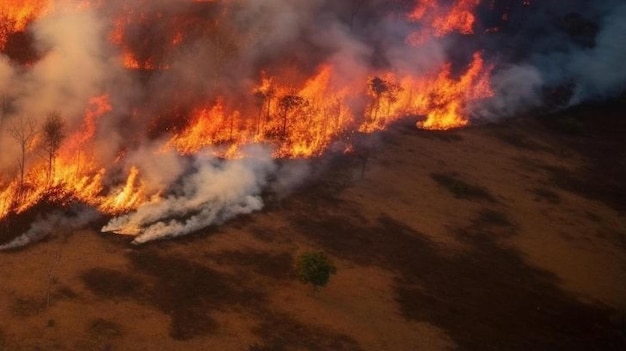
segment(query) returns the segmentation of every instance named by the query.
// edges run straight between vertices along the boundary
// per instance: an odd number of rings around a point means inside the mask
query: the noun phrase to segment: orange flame
[[[0,50],[4,49],[5,46],[10,35],[14,33],[24,31],[29,23],[35,19],[44,15],[49,9],[50,5],[50,1],[46,0],[3,0],[0,4]]]
[[[371,132],[384,129],[388,124],[408,115],[418,115],[427,117],[426,121],[418,123],[419,128],[443,130],[465,126],[469,123],[465,111],[466,104],[471,101],[487,98],[493,95],[489,82],[492,67],[486,67],[481,54],[477,52],[473,55],[473,59],[465,73],[456,79],[451,76],[451,65],[447,64],[436,74],[426,75],[419,77],[406,76],[399,80],[392,74],[388,73],[381,78],[377,77],[370,79],[370,94],[373,98],[366,115],[366,120],[358,130],[364,132]]]
[[[194,154],[209,146],[220,156],[229,158],[240,157],[245,144],[260,143],[273,145],[275,157],[314,157],[323,154],[337,139],[348,138],[352,132],[372,133],[385,128],[391,123],[407,116],[424,118],[417,126],[426,129],[447,129],[465,126],[469,123],[467,110],[470,103],[493,95],[489,82],[492,68],[485,63],[481,53],[477,52],[465,67],[455,67],[450,63],[419,76],[382,70],[371,74],[368,80],[338,85],[333,64],[320,64],[312,75],[294,82],[279,74],[273,76],[262,72],[257,83],[248,85],[249,91],[237,96],[242,99],[225,96],[215,96],[191,103],[189,116],[177,126],[163,147],[184,154]],[[104,213],[115,214],[133,210],[147,201],[158,201],[158,197],[143,186],[141,168],[121,163],[125,156],[122,152],[112,167],[103,165],[94,157],[99,126],[113,108],[107,94],[90,99],[84,114],[82,125],[66,138],[58,153],[51,179],[43,160],[32,160],[23,183],[17,180],[5,181],[0,189],[0,220],[10,214],[23,212],[44,198],[70,196],[91,205]],[[422,26],[406,40],[414,45],[455,32],[471,35],[475,20],[473,12],[480,0],[457,0],[444,7],[437,0],[416,0],[408,19]],[[143,54],[126,32],[130,24],[150,25],[159,14],[148,14],[128,8],[113,16],[108,38],[111,44],[117,47],[122,67],[139,70],[162,70],[168,67],[162,58]],[[51,8],[52,0],[3,1],[0,7],[0,20],[8,18],[11,25],[8,30],[0,29],[0,51],[11,33],[22,30],[34,19],[45,14]],[[172,27],[171,35],[162,39],[167,51],[185,43],[187,26],[194,26],[193,22],[177,23],[175,19],[167,25]],[[95,1],[79,1],[80,6],[95,6]],[[117,179],[121,169],[127,172]]]
[[[479,4],[481,0],[455,0],[449,7],[441,6],[439,0],[417,0],[414,8],[408,16],[409,20],[421,23],[423,28],[419,31],[412,33],[407,40],[412,45],[420,45],[427,41],[433,37],[441,37],[453,32],[457,32],[468,35],[473,33],[473,28],[475,21],[474,10]]]
[[[348,94],[346,90],[334,90],[331,84],[332,66],[323,66],[315,76],[306,81],[300,89],[289,88],[273,83],[273,79],[265,77],[253,92],[258,101],[257,111],[254,118],[248,118],[241,112],[235,109],[227,109],[222,99],[211,105],[197,109],[192,115],[192,123],[180,133],[171,138],[170,145],[182,153],[194,153],[207,146],[225,144],[236,145],[235,149],[242,145],[254,142],[272,143],[276,148],[275,157],[309,157],[321,154],[332,141],[347,128],[348,124],[353,121],[353,116],[344,103]],[[229,154],[237,154],[234,150],[230,150]]]

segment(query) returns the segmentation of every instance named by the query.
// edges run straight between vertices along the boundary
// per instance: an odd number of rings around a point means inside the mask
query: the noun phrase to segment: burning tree
[[[369,82],[369,93],[374,99],[369,118],[374,121],[377,120],[379,111],[385,101],[387,104],[387,114],[389,114],[390,105],[396,101],[398,93],[401,91],[401,87],[397,84],[389,80],[378,77],[372,77]]]
[[[282,97],[279,101],[279,107],[282,118],[282,126],[280,134],[282,138],[287,138],[287,124],[289,116],[292,114],[292,111],[304,108],[308,106],[309,104],[307,100],[299,96],[294,94],[290,94]]]
[[[255,125],[255,135],[259,135],[262,128],[263,120],[269,121],[271,113],[271,102],[276,93],[276,90],[271,80],[267,79],[268,80],[264,80],[263,85],[254,91],[254,95],[257,100],[259,109],[259,113]]]
[[[26,160],[27,154],[32,148],[38,132],[35,119],[28,117],[22,117],[24,116],[18,118],[11,127],[9,131],[12,138],[18,143],[20,151],[20,156],[18,160],[19,180],[19,190],[18,197],[22,194],[24,187],[24,181]]]
[[[6,118],[8,115],[10,111],[10,100],[8,96],[8,94],[0,94],[0,140],[4,129],[4,125]]]
[[[48,162],[48,180],[51,185],[54,175],[55,161],[61,144],[65,137],[65,123],[59,113],[55,111],[48,113],[42,129],[43,139],[43,149],[46,154]]]

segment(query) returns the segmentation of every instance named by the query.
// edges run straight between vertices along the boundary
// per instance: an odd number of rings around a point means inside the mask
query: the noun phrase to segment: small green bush
[[[322,252],[308,252],[299,256],[296,268],[297,274],[300,281],[305,284],[311,284],[315,292],[319,291],[319,288],[325,286],[328,282],[331,275],[336,273],[336,268],[326,255]]]

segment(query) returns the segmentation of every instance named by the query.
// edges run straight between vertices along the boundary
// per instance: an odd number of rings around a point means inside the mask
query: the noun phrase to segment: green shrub
[[[296,268],[297,274],[300,281],[305,284],[311,284],[315,292],[328,283],[331,275],[336,273],[336,268],[333,264],[323,252],[308,252],[299,256]]]

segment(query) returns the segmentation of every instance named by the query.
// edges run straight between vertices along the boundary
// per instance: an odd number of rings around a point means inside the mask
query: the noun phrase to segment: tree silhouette
[[[374,99],[372,110],[370,114],[370,120],[376,120],[382,103],[386,100],[388,109],[387,113],[389,113],[389,109],[391,104],[397,100],[397,95],[401,88],[398,84],[392,82],[376,76],[370,79],[369,84],[369,93]]]
[[[279,109],[281,113],[282,118],[282,122],[281,135],[285,138],[287,134],[287,123],[290,112],[296,109],[304,107],[308,105],[307,100],[294,94],[283,96],[279,101]]]
[[[43,150],[46,152],[48,161],[48,181],[51,185],[54,175],[55,163],[58,152],[62,142],[65,137],[64,131],[65,129],[65,123],[64,121],[58,112],[53,111],[48,114],[45,121],[42,129],[43,137]]]
[[[4,126],[6,119],[10,112],[11,106],[9,96],[5,93],[2,94],[0,94],[0,139],[1,141],[3,130],[4,132]]]
[[[12,125],[9,131],[12,138],[15,139],[19,146],[21,155],[18,160],[18,166],[20,175],[19,182],[20,193],[18,194],[21,196],[23,190],[26,160],[27,153],[30,151],[37,135],[36,121],[30,117],[25,117],[21,116]]]

